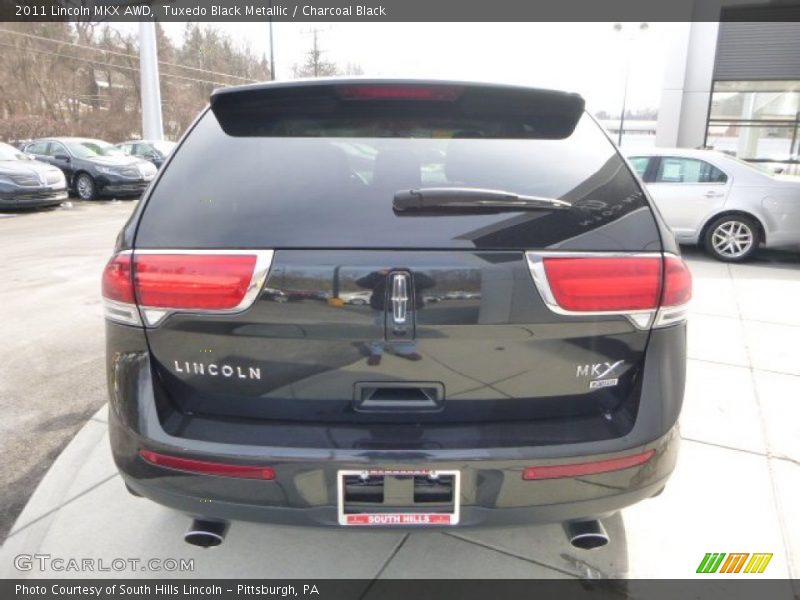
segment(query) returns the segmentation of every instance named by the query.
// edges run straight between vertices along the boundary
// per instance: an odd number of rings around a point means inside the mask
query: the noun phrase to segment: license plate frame
[[[363,469],[359,470],[338,470],[337,475],[337,509],[339,525],[350,527],[398,527],[454,526],[458,524],[460,519],[461,475],[460,471],[456,470],[422,469]],[[453,505],[452,512],[428,512],[417,510],[410,512],[393,511],[389,512],[369,512],[345,513],[344,490],[345,476],[364,476],[453,476]]]

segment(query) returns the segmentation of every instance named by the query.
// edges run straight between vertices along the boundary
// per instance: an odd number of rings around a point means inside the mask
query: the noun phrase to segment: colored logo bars
[[[723,553],[706,553],[699,565],[696,572],[699,573],[763,573],[770,561],[773,555],[772,553],[733,553],[729,554]]]

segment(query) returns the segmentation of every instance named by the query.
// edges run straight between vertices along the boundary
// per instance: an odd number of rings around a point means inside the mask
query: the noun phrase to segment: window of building
[[[800,175],[800,81],[714,81],[709,118],[706,134],[706,146],[719,150],[748,161],[768,164],[776,171]]]

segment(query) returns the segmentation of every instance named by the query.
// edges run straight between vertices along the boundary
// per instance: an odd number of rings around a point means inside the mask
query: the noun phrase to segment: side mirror
[[[36,156],[33,154],[27,153],[26,155],[29,159],[34,160],[36,160]]]
[[[60,160],[66,162],[70,162],[70,157],[66,155],[62,154],[58,154],[53,157],[57,160]]]

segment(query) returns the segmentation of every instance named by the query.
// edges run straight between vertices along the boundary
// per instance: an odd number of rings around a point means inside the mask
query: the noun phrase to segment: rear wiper
[[[435,211],[445,209],[465,212],[549,210],[571,209],[571,204],[565,201],[551,198],[523,195],[501,190],[452,187],[454,188],[425,188],[397,191],[394,196],[393,207],[397,212],[430,210]]]

